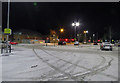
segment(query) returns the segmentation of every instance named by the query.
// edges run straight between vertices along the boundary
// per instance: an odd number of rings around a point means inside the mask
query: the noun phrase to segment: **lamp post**
[[[8,12],[7,23],[7,27],[9,30],[9,19],[10,7],[10,0],[8,0]],[[7,48],[6,46],[6,53],[8,53],[8,43],[9,35],[7,35],[7,39],[6,44]]]
[[[63,38],[62,32],[63,34],[64,30],[62,27],[60,30],[62,38]]]
[[[87,40],[86,35],[88,32],[89,31],[84,31],[85,37],[85,43]]]
[[[93,34],[93,41],[94,43],[94,38],[95,34]]]
[[[76,27],[77,27],[81,24],[78,22],[74,22],[73,21],[72,26],[75,27],[75,40],[76,38]]]

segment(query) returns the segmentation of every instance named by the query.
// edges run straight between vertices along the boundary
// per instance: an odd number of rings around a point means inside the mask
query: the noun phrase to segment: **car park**
[[[104,43],[100,44],[100,49],[103,50],[111,50],[112,52],[112,44],[109,42],[102,42]]]

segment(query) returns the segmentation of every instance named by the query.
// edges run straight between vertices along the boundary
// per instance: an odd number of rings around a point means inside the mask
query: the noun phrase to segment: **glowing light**
[[[90,42],[92,40],[87,40]]]
[[[86,31],[83,32],[86,33]]]
[[[65,39],[65,41],[68,41],[68,39]]]
[[[80,25],[78,21],[76,24],[76,26],[79,26]]]
[[[88,33],[88,31],[84,31],[84,33]]]
[[[79,26],[81,24],[78,22],[74,23],[72,23],[72,26]]]
[[[70,39],[73,41],[74,41],[74,39]]]
[[[72,23],[72,26],[75,26],[75,23]]]
[[[48,40],[50,38],[45,38]]]
[[[100,40],[97,41],[100,42]]]
[[[59,30],[62,32],[65,30],[63,29]]]

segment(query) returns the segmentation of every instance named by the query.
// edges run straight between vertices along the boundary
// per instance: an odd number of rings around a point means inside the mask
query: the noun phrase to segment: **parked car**
[[[19,43],[15,42],[11,42],[10,40],[9,44],[13,45],[17,45]]]
[[[58,45],[66,45],[66,42],[64,41],[60,41],[59,40]]]
[[[111,50],[112,52],[112,44],[109,42],[102,42],[104,43],[100,44],[100,49],[103,50]]]
[[[99,44],[95,41],[94,43],[93,41],[93,45],[97,45]]]
[[[87,44],[87,42],[83,42],[83,44]]]
[[[79,45],[79,42],[77,41],[75,41],[74,45]]]

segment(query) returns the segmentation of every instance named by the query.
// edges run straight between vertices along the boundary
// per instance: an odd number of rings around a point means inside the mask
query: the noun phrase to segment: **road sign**
[[[73,39],[76,40],[76,38]]]
[[[5,28],[4,30],[4,34],[9,35],[11,35],[11,29],[9,28]]]

